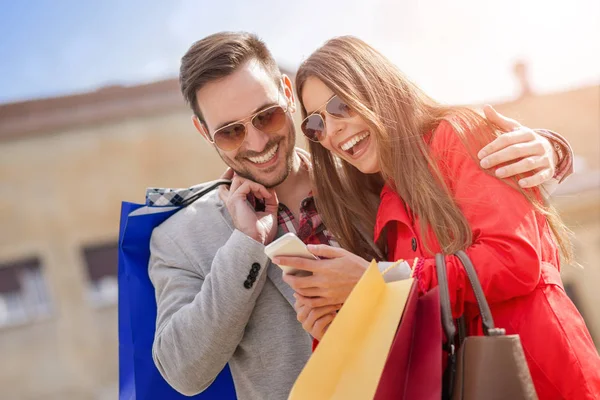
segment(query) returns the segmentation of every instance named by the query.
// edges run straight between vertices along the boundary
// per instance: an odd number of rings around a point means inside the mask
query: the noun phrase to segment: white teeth
[[[261,156],[257,157],[248,157],[248,159],[252,162],[256,164],[260,164],[265,163],[271,160],[275,155],[278,149],[278,144],[277,144],[270,150],[268,152]]]
[[[342,145],[341,148],[343,151],[347,151],[353,147],[362,140],[368,137],[369,136],[369,132],[364,132],[363,134],[357,135]]]

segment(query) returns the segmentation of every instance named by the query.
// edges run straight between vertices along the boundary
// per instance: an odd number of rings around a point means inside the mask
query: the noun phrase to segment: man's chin
[[[287,179],[289,172],[287,168],[280,171],[277,175],[265,174],[266,173],[259,174],[255,174],[254,176],[249,178],[269,189],[277,186],[284,182]],[[266,175],[271,175],[267,177]]]
[[[277,186],[281,184],[288,177],[289,173],[289,168],[285,165],[277,165],[272,168],[274,169],[262,170],[257,170],[254,168],[250,168],[246,169],[243,173],[235,171],[241,176],[258,183],[267,188],[272,188]]]
[[[284,182],[288,177],[293,165],[293,160],[294,148],[292,147],[285,153],[287,153],[285,157],[280,157],[276,164],[266,168],[261,168],[254,164],[249,160],[245,158],[237,161],[239,162],[234,169],[239,176],[240,176],[258,183],[268,188],[272,188],[277,186]],[[282,149],[278,150],[281,156]]]
[[[287,178],[289,174],[289,171],[285,170],[281,176],[269,182],[260,183],[264,186],[269,189],[276,187],[283,183]]]

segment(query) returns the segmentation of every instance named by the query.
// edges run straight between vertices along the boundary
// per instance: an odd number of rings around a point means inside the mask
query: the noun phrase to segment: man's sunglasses
[[[333,95],[330,99],[313,113],[305,118],[302,122],[301,129],[305,136],[310,140],[316,142],[322,141],[326,135],[325,119],[322,112],[325,112],[335,118],[350,118],[356,115],[356,112],[346,103],[336,95]],[[319,111],[323,109],[324,107],[324,111]]]
[[[286,122],[288,106],[283,107],[279,105],[274,105],[259,111],[241,120],[234,122],[216,130],[212,136],[212,141],[218,148],[224,151],[232,151],[237,149],[241,146],[245,139],[247,134],[247,124],[251,123],[256,129],[267,134],[273,134],[283,128]]]

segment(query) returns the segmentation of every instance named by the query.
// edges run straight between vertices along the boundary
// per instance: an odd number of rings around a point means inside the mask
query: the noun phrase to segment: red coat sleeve
[[[543,218],[538,216],[532,204],[516,189],[483,171],[468,151],[449,123],[443,122],[436,131],[431,141],[431,154],[437,162],[455,200],[469,222],[473,235],[472,245],[465,250],[475,266],[484,291],[489,303],[500,302],[532,292],[537,285],[541,275],[541,259],[542,237],[547,234],[547,226]],[[476,302],[460,261],[454,256],[447,256],[446,261],[453,312],[456,318],[463,313],[464,302]],[[437,285],[437,278],[434,258],[425,258],[414,271],[422,290],[427,290]]]

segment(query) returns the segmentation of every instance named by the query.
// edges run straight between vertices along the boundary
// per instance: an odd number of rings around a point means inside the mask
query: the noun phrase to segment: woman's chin
[[[365,166],[359,168],[358,166],[357,169],[364,174],[376,174],[380,172],[380,169],[378,165],[377,164],[373,165]]]
[[[364,149],[361,153],[355,156],[339,151],[335,152],[338,156],[361,172],[365,174],[374,174],[380,172],[380,169],[377,155],[376,150],[372,148],[371,143],[370,143],[368,148]]]
[[[352,160],[351,164],[361,172],[365,174],[375,174],[380,172],[380,168],[377,155],[374,152],[370,151],[364,154],[358,159]]]

